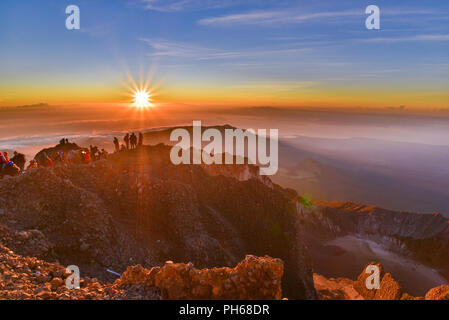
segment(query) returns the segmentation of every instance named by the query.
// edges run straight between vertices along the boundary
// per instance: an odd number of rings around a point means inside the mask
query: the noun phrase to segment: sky
[[[445,0],[348,1],[274,0],[132,0],[117,1],[96,0],[1,0],[0,5],[0,106],[14,106],[41,103],[66,105],[127,102],[131,76],[137,83],[150,79],[154,89],[154,100],[166,103],[207,106],[246,106],[399,108],[433,110],[449,110],[449,2]],[[80,8],[81,29],[68,31],[65,26],[66,7],[73,4]],[[377,5],[380,9],[380,30],[368,30],[365,26],[367,5]]]

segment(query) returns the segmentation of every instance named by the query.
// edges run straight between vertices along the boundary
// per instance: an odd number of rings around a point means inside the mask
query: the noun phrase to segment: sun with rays
[[[152,106],[152,104],[151,93],[146,89],[139,89],[134,91],[133,96],[134,101],[133,105],[137,108],[140,109],[144,109]]]
[[[149,76],[145,82],[141,79],[139,85],[128,72],[127,77],[128,75],[127,92],[128,90],[127,96],[131,98],[129,101],[129,105],[135,109],[141,111],[149,109],[155,107],[154,98],[157,95],[155,91],[158,85],[151,84],[151,76]]]

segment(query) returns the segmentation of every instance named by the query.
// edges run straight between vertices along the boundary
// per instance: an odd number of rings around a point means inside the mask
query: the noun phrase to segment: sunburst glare
[[[155,106],[154,99],[156,95],[155,90],[157,86],[151,83],[151,77],[150,75],[144,83],[142,77],[141,78],[139,84],[137,84],[133,77],[128,73],[128,80],[127,87],[128,91],[127,95],[131,98],[129,101],[129,105],[134,108],[140,110],[144,110],[149,108],[153,108]]]
[[[133,95],[134,99],[134,106],[140,109],[146,108],[152,106],[151,94],[146,90],[144,89],[142,90],[136,90]]]

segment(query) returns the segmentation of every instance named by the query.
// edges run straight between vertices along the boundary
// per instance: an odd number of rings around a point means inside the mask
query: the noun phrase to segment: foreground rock
[[[105,300],[140,299],[152,300],[165,299],[278,299],[282,298],[281,281],[283,273],[283,264],[281,260],[268,257],[261,257],[248,256],[234,268],[195,269],[192,264],[177,264],[169,262],[162,267],[156,267],[149,270],[144,268],[139,265],[128,268],[122,276],[112,284],[89,278],[81,278],[79,289],[68,289],[65,284],[68,275],[64,267],[57,263],[49,263],[33,257],[23,257],[16,254],[7,247],[0,245],[0,299],[15,300],[34,299],[38,300],[97,299]]]
[[[57,263],[48,263],[33,257],[23,257],[16,254],[7,247],[0,245],[0,299],[14,300],[31,299],[58,299],[62,300],[69,299],[109,299],[113,298],[110,291],[106,285],[99,283],[96,279],[85,278],[81,280],[81,288],[78,290],[69,290],[65,285],[65,280],[69,275],[65,273],[65,268]],[[126,292],[117,292],[116,297],[126,297]]]
[[[449,300],[449,285],[443,285],[429,290],[425,296],[425,300]]]
[[[127,269],[119,280],[114,283],[114,288],[123,289],[138,285],[143,287],[147,290],[154,288],[159,291],[163,299],[175,299],[192,300],[203,299],[232,300],[239,299],[250,300],[254,299],[261,300],[267,299],[272,300],[278,300],[282,298],[281,281],[283,273],[283,264],[281,260],[268,257],[259,258],[249,255],[234,268],[197,269],[191,264],[175,264],[169,261],[162,267],[156,267],[149,270],[138,265]]]
[[[367,300],[400,300],[404,294],[401,287],[398,283],[393,277],[390,273],[385,273],[382,266],[377,263],[371,263],[367,265],[354,284],[354,288]],[[380,272],[380,280],[379,289],[368,289],[366,283],[367,279],[371,273],[366,271],[369,265],[375,265],[379,268]]]
[[[330,278],[328,279],[318,274],[314,274],[314,283],[320,300],[364,300],[364,298],[355,290],[354,285],[354,281],[344,278]]]
[[[428,291],[425,297],[415,297],[403,291],[402,287],[394,278],[392,274],[385,272],[381,264],[373,262],[367,265],[356,281],[344,278],[332,279],[328,279],[315,273],[314,277],[315,287],[318,293],[319,299],[326,300],[449,300],[449,285],[443,285],[432,289]],[[380,271],[380,283],[378,289],[367,289],[366,282],[371,273],[365,271],[369,265],[376,265]]]

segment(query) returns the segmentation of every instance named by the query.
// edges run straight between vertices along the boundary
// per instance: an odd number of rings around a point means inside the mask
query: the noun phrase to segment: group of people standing
[[[113,144],[114,142],[115,152],[125,151],[128,150],[132,150],[143,145],[143,134],[139,131],[137,136],[134,132],[130,134],[128,132],[123,139],[124,143],[120,145],[120,143],[117,137],[114,137]]]
[[[49,151],[42,151],[35,156],[30,162],[26,170],[30,170],[39,167],[50,167],[62,163],[69,163],[86,164],[95,161],[106,159],[108,158],[108,152],[104,149],[100,149],[96,146],[90,145],[89,149],[79,147],[73,143],[69,143],[68,139],[64,138],[59,141],[59,145]],[[4,175],[15,175],[25,171],[26,159],[24,154],[15,151],[14,156],[10,159],[7,151],[0,153],[0,177]],[[125,134],[123,139],[124,143],[120,145],[118,138],[114,136],[114,142],[115,152],[131,150],[135,149],[143,145],[143,134],[138,131],[137,136],[134,132]]]

